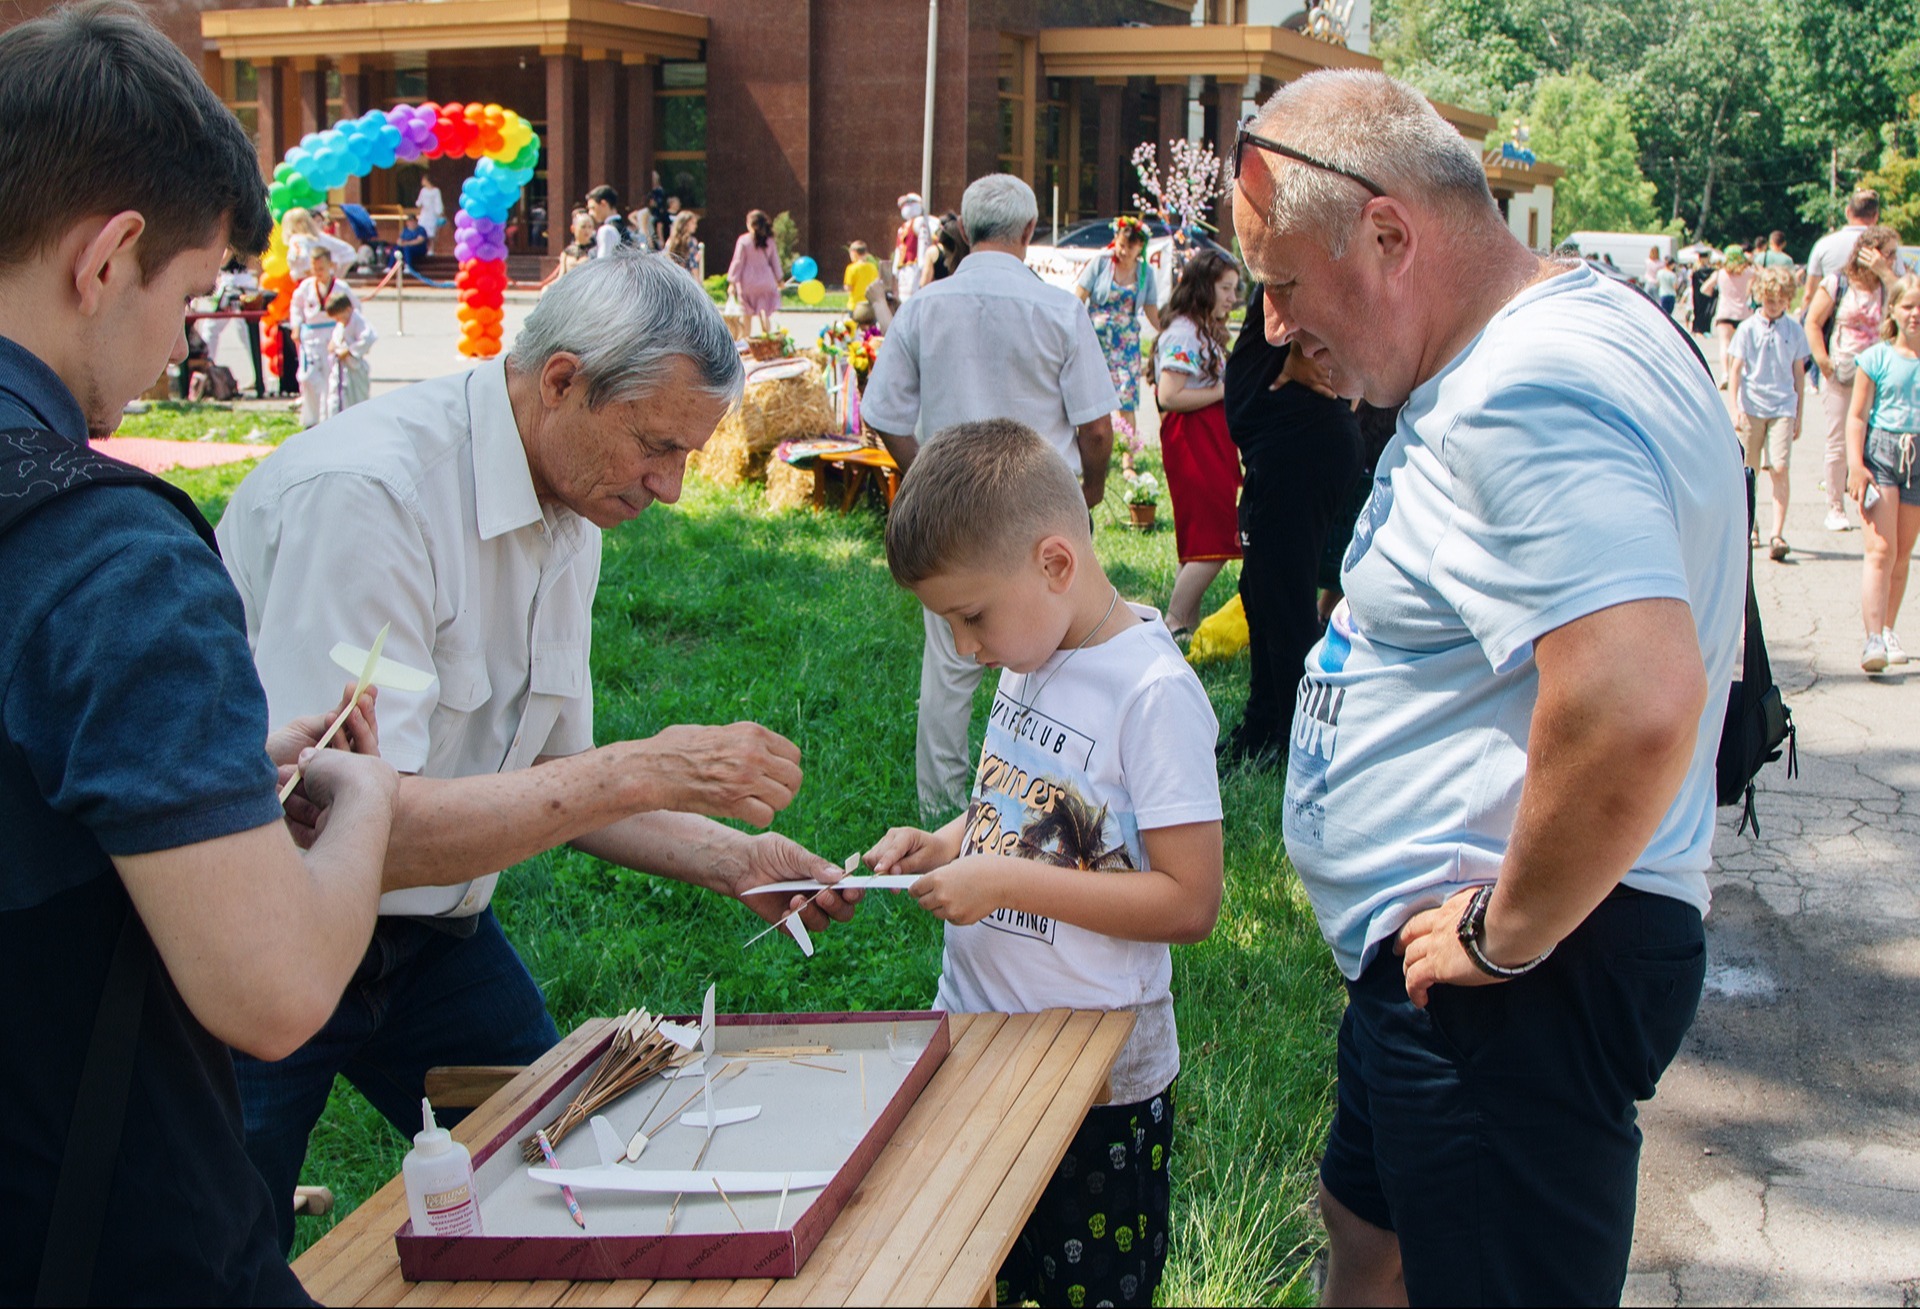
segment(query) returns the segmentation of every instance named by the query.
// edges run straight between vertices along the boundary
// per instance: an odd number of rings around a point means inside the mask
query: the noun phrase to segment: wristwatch
[[[1465,952],[1474,965],[1487,975],[1500,979],[1511,979],[1523,976],[1539,967],[1553,952],[1552,946],[1532,960],[1515,967],[1504,966],[1491,960],[1484,951],[1485,917],[1494,889],[1494,884],[1484,884],[1475,891],[1457,926],[1457,936]]]

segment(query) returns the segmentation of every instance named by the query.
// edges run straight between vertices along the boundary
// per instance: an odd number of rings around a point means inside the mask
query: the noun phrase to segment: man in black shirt
[[[249,659],[241,607],[190,499],[88,448],[167,364],[184,357],[183,310],[189,297],[209,293],[226,254],[261,251],[271,229],[253,145],[188,61],[130,4],[91,0],[0,33],[0,554],[0,734],[0,991],[8,995],[9,1062],[0,1097],[0,1303],[310,1303],[278,1252],[272,1211],[292,1197],[270,1194],[245,1155],[229,1045],[275,1059],[296,1048],[327,1018],[371,935],[396,780],[380,760],[330,750],[305,761],[304,797],[326,809],[325,829],[300,852],[277,804],[275,764],[293,765],[322,732],[324,713],[267,736],[265,699]],[[360,709],[347,735],[371,749],[371,715]]]
[[[1322,367],[1265,339],[1263,294],[1258,286],[1249,289],[1245,322],[1224,370],[1228,432],[1241,451],[1245,474],[1238,512],[1243,563],[1239,588],[1249,627],[1251,665],[1249,694],[1242,721],[1222,742],[1220,753],[1224,762],[1270,766],[1285,758],[1304,661],[1322,631],[1315,604],[1319,567],[1336,514],[1361,472],[1360,432],[1352,406],[1334,395]]]

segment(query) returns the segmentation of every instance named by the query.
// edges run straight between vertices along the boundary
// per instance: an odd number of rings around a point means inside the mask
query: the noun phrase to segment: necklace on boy
[[[1110,603],[1101,620],[1048,676],[1036,687],[1019,714],[1014,717],[1011,731],[1017,736],[1025,721],[1034,714],[1039,696],[1077,654],[1087,646],[1111,617],[1119,601],[1118,589],[1114,587]]]

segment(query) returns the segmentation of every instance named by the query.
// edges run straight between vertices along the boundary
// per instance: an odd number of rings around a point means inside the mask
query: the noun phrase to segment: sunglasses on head
[[[1275,141],[1252,133],[1243,123],[1237,132],[1232,158],[1233,173],[1236,179],[1240,176],[1244,150],[1249,145],[1311,167],[1337,175],[1357,183],[1377,198],[1387,198],[1385,190],[1369,179],[1357,173],[1335,166]]]

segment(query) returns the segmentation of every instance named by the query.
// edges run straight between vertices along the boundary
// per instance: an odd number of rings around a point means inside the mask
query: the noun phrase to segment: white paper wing
[[[898,874],[852,874],[832,884],[809,879],[759,885],[745,890],[742,895],[778,893],[812,893],[827,889],[845,888],[854,889],[886,889],[905,890],[920,879],[918,875]]]
[[[373,661],[371,684],[387,689],[412,692],[423,691],[432,684],[435,675],[383,656]],[[349,672],[360,675],[366,667],[371,652],[341,641],[331,649],[330,658],[337,665]]]
[[[608,1168],[566,1169],[528,1168],[528,1177],[551,1186],[567,1186],[579,1191],[618,1191],[660,1194],[711,1194],[716,1182],[728,1195],[780,1193],[791,1182],[792,1191],[821,1189],[831,1183],[835,1174],[829,1171],[789,1172],[645,1170],[624,1166]]]

